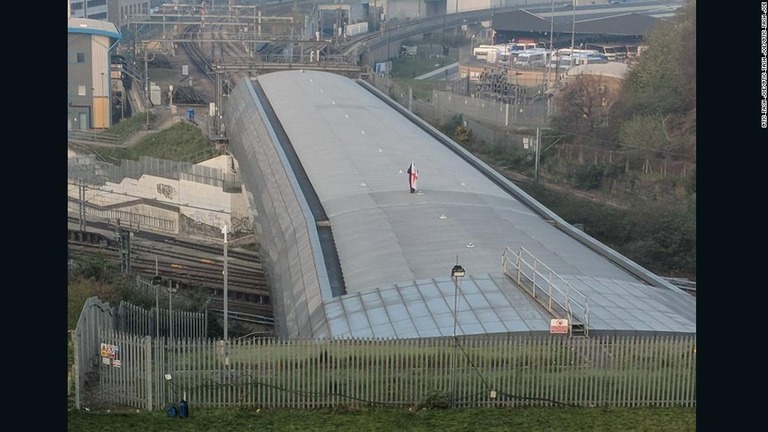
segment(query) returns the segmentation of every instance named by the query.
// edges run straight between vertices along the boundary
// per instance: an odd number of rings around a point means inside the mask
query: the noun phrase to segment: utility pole
[[[148,54],[145,45],[144,58],[144,64],[145,68],[144,73],[144,93],[145,105],[146,125],[146,129],[149,130],[149,90],[148,67]]]
[[[546,148],[542,150],[540,148],[541,142],[540,125],[537,129],[537,136],[535,144],[535,180],[538,184],[538,174],[540,158],[541,153],[542,153],[555,145],[562,137],[562,136],[556,139]]]
[[[217,136],[221,136],[220,114],[220,110],[222,98],[222,85],[220,65],[218,64],[214,66],[216,73],[216,93],[214,123],[214,130]]]
[[[545,93],[547,96],[547,118],[549,118],[551,111],[550,112],[551,93],[550,93],[552,85],[551,84],[551,74],[552,70],[551,65],[552,61],[554,58],[553,35],[554,27],[554,0],[552,0],[551,7],[550,24],[550,39],[549,54],[549,58],[547,62],[547,92]]]
[[[173,341],[173,328],[172,321],[173,323],[172,302],[172,294],[174,293],[174,289],[172,287],[172,281],[170,278],[168,281],[168,288],[167,290],[169,294],[169,339]]]
[[[169,358],[169,362],[172,366],[175,355],[175,343],[173,339],[174,336],[173,331],[173,323],[172,300],[172,295],[178,291],[179,287],[178,285],[174,288],[172,284],[172,280],[170,278],[168,281],[168,286],[167,290],[169,295],[169,343],[173,345],[170,352]]]
[[[375,32],[377,28],[376,23],[377,25],[378,13],[378,8],[376,2],[376,0],[374,0],[373,3],[374,10],[373,25],[373,31]]]
[[[156,308],[156,319],[155,323],[156,337],[156,341],[160,340],[159,339],[159,294],[161,279],[159,276],[158,259],[157,255],[155,255],[155,276],[153,279],[153,285],[155,286]]]
[[[536,132],[535,151],[535,168],[534,173],[535,183],[538,184],[539,161],[540,155],[540,141],[541,137],[540,126],[537,126]]]
[[[150,129],[149,114],[150,105],[149,90],[148,64],[149,60],[149,54],[148,49],[145,43],[144,50],[144,97],[145,103],[146,125],[146,129],[149,130]]]
[[[576,0],[572,0],[572,27],[571,48],[571,65],[573,65],[575,59],[573,49],[574,51],[575,37],[575,16]]]
[[[120,221],[118,218],[117,223],[117,227],[115,236],[118,243],[119,250],[121,255],[121,271],[124,275],[130,273],[131,269],[131,230],[120,226]]]
[[[86,229],[85,210],[85,187],[83,179],[79,177],[78,181],[79,191],[79,225],[81,236],[85,233]]]

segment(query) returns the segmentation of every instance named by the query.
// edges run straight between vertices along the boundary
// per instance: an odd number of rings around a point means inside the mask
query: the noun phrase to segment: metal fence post
[[[153,382],[153,373],[154,371],[152,359],[152,345],[153,345],[151,336],[145,336],[144,340],[145,342],[146,361],[145,365],[147,382],[146,409],[150,412],[153,408],[153,395],[154,391]]]

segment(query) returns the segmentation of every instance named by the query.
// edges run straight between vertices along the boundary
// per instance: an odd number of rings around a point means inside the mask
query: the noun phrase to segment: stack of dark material
[[[180,86],[178,87],[174,87],[173,96],[173,103],[176,105],[208,105],[200,94],[194,87],[188,86]]]

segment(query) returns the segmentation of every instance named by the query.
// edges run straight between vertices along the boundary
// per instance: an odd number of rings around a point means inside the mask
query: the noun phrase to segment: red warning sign
[[[552,319],[550,325],[550,334],[569,334],[568,327],[568,319]]]
[[[100,353],[101,357],[105,357],[108,358],[113,359],[117,358],[117,353],[119,350],[119,346],[104,343],[100,343]]]

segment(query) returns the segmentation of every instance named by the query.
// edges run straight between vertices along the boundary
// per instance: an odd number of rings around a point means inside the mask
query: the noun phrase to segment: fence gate
[[[98,382],[98,387],[92,388],[89,394],[92,403],[103,406],[116,405],[149,410],[153,409],[153,397],[156,378],[157,374],[152,372],[152,340],[150,336],[139,336],[120,333],[110,330],[101,330],[100,337],[99,365],[93,372],[99,376],[97,381],[93,375],[89,381],[93,383]]]

